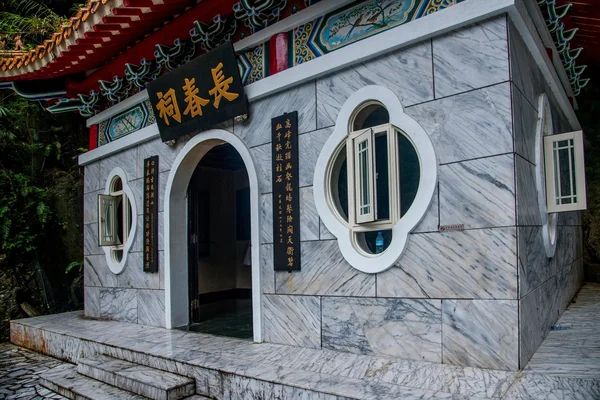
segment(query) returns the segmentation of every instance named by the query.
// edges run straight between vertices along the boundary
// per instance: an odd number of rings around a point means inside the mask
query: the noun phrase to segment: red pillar
[[[90,125],[89,141],[89,145],[88,150],[92,150],[97,148],[98,138],[98,126],[99,125],[95,124],[91,126]]]
[[[273,75],[284,70],[288,69],[288,35],[287,31],[282,33],[279,33],[272,36],[269,43],[269,75]]]

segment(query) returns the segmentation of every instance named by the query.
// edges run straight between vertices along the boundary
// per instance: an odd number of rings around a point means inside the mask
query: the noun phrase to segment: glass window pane
[[[399,131],[398,134],[399,169],[400,179],[400,199],[401,217],[408,211],[416,196],[418,190],[420,179],[420,164],[418,155],[411,141]]]
[[[370,209],[369,194],[370,190],[369,179],[368,180],[369,174],[368,141],[364,141],[359,143],[359,163],[360,185],[359,191],[360,195],[360,200],[359,209],[360,215],[365,215],[370,213]]]
[[[343,212],[343,214],[347,219],[348,213],[348,187],[347,164],[347,160],[345,156],[345,148],[342,152],[344,159],[339,170],[337,182],[337,189],[339,204]]]
[[[376,195],[377,209],[377,220],[386,220],[390,218],[389,176],[388,145],[388,139],[387,134],[383,134],[375,136],[375,156],[376,178],[376,187],[377,191]]]
[[[373,104],[363,108],[355,117],[352,129],[354,131],[365,129],[384,124],[389,123],[389,114],[387,110],[382,106],[378,104]]]
[[[114,218],[114,214],[115,210],[113,209],[114,203],[111,199],[102,199],[104,207],[103,224],[104,228],[103,233],[103,240],[107,242],[113,242],[114,238],[115,227],[113,225]]]
[[[364,239],[364,244],[363,249],[369,253],[374,254],[378,254],[386,250],[389,246],[392,240],[392,230],[383,230],[381,231],[374,231],[368,232],[357,234],[363,236],[358,238],[360,243]],[[378,238],[380,232],[384,244],[378,243]]]

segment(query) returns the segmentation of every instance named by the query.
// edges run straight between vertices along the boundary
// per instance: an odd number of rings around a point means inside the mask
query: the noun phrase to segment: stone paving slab
[[[46,399],[61,400],[66,398],[50,391],[39,384],[39,375],[51,369],[64,363],[51,357],[46,356],[21,348],[9,343],[0,343],[0,400],[8,400],[17,399],[21,400],[40,399]]]

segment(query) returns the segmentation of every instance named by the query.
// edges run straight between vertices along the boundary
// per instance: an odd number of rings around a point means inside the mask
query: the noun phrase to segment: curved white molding
[[[164,265],[165,283],[165,313],[166,327],[170,329],[175,327],[187,325],[189,321],[187,235],[187,189],[192,175],[196,167],[205,154],[216,145],[227,143],[233,146],[241,156],[247,169],[251,194],[251,239],[253,326],[254,342],[262,342],[262,295],[260,268],[260,196],[258,177],[253,158],[246,144],[238,137],[227,131],[219,129],[212,129],[201,133],[191,138],[182,149],[173,163],[167,181],[165,199],[164,227],[165,255]]]
[[[412,118],[406,114],[398,97],[390,89],[373,85],[364,87],[350,96],[341,109],[337,119],[334,131],[325,144],[318,158],[315,169],[313,190],[316,208],[327,229],[337,238],[340,250],[345,259],[355,268],[366,273],[376,273],[384,271],[394,265],[404,252],[409,234],[420,221],[426,213],[433,197],[437,182],[437,172],[438,164],[433,145],[426,131]],[[392,241],[386,251],[375,256],[365,255],[360,252],[353,246],[349,227],[337,217],[327,202],[326,187],[326,177],[329,163],[339,145],[347,138],[349,121],[354,111],[363,103],[370,100],[376,100],[385,106],[389,112],[391,124],[396,126],[404,131],[414,144],[418,154],[421,168],[420,184],[416,196],[412,205],[404,216],[392,228]]]
[[[123,190],[127,196],[131,206],[132,225],[126,242],[123,247],[123,257],[119,263],[116,264],[112,256],[112,246],[102,246],[103,250],[105,253],[106,261],[109,268],[114,274],[119,274],[124,270],[129,252],[130,249],[135,239],[136,230],[137,224],[136,220],[137,216],[137,211],[134,194],[128,183],[127,176],[123,169],[119,167],[115,167],[109,174],[106,181],[106,185],[104,191],[106,195],[110,194],[110,187],[113,180],[117,175],[121,179],[123,186]]]
[[[547,95],[544,93],[539,96],[538,103],[538,117],[536,129],[535,154],[535,173],[538,207],[541,219],[543,242],[547,258],[553,257],[556,251],[557,243],[557,234],[558,214],[549,214],[547,209],[545,168],[544,163],[544,149],[543,140],[544,136],[554,134],[551,109]]]

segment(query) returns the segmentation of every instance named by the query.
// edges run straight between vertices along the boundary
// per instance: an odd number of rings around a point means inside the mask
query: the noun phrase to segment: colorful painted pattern
[[[150,101],[147,100],[107,120],[103,121],[99,125],[98,146],[104,145],[150,125],[156,122]]]
[[[311,60],[350,44],[427,15],[460,2],[463,0],[371,0],[353,3],[348,6],[296,28],[293,31],[293,65],[297,65]]]
[[[238,59],[238,66],[242,83],[244,86],[262,79],[268,75],[268,57],[265,53],[267,45],[264,43],[253,48],[245,50],[237,55]]]
[[[299,26],[288,32],[289,42],[289,67],[308,62],[340,48],[459,3],[464,0],[360,0],[347,6]],[[128,70],[127,79],[136,81],[129,84],[134,87],[144,84],[146,80],[158,78],[162,70],[169,71],[188,61],[195,53],[195,46],[185,41],[177,39],[172,47],[157,44],[155,53],[157,68],[153,71],[145,67],[143,59],[139,66],[133,66]],[[141,110],[133,108],[100,124],[99,145],[105,144],[146,126],[149,120],[155,121],[149,103]],[[251,84],[269,76],[269,41],[252,48],[244,50],[237,54],[239,71],[243,86]],[[287,3],[281,0],[261,0],[259,14],[255,15],[246,0],[236,4],[236,20],[248,20],[254,29],[259,29],[273,22]],[[190,31],[192,44],[208,46],[205,50],[221,43],[226,38],[231,38],[232,30],[228,28],[224,19],[215,19],[211,27],[195,24],[195,28]],[[125,86],[118,80],[102,85],[103,94],[111,101],[120,101]],[[312,4],[317,1],[307,1],[306,5]]]

